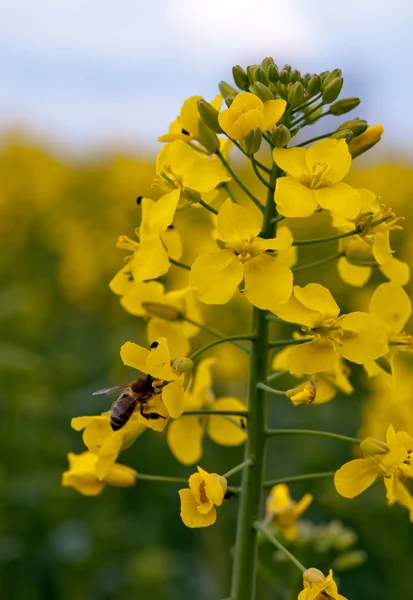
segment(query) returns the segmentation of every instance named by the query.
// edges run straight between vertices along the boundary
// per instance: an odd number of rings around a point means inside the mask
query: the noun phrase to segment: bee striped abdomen
[[[128,393],[125,393],[120,396],[120,398],[114,402],[111,408],[110,417],[110,424],[113,430],[116,431],[122,428],[128,421],[132,415],[135,409],[137,404],[138,398]]]

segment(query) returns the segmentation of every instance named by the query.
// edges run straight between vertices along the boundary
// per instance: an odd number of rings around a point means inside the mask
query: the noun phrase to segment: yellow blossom
[[[204,435],[207,434],[215,443],[225,446],[236,446],[242,444],[246,439],[247,435],[241,425],[245,420],[235,416],[203,415],[183,415],[170,423],[167,432],[167,439],[169,447],[176,458],[182,463],[187,465],[197,463],[202,456],[202,444]],[[211,368],[216,362],[216,358],[208,358],[200,361],[190,390],[185,395],[185,410],[244,411],[248,408],[238,398],[227,396],[215,400],[212,388]]]
[[[272,522],[278,525],[281,529],[285,538],[291,541],[297,538],[298,531],[295,523],[301,516],[311,503],[313,498],[311,494],[306,494],[297,502],[293,501],[290,495],[288,486],[285,484],[279,484],[272,488],[266,501],[266,508],[267,520],[272,516]]]
[[[279,228],[277,238],[265,239],[259,237],[262,225],[262,217],[256,212],[235,204],[228,199],[222,205],[217,218],[217,237],[225,243],[225,248],[212,253],[201,254],[193,263],[190,278],[190,285],[200,300],[207,304],[223,304],[229,301],[235,293],[240,283],[245,280],[244,294],[251,303],[261,309],[269,309],[278,303],[285,302],[290,297],[292,290],[293,275],[283,259],[282,254],[292,246],[292,235],[286,227]]]
[[[198,108],[198,101],[202,99],[202,96],[194,95],[185,100],[181,108],[180,115],[170,125],[168,133],[158,137],[158,141],[163,142],[171,142],[176,140],[180,140],[186,142],[194,140],[199,141],[199,122],[200,116]],[[219,93],[211,102],[211,105],[218,111],[221,109],[222,97]]]
[[[353,159],[358,156],[371,148],[380,141],[382,135],[384,131],[383,125],[378,124],[373,126],[369,126],[362,134],[352,139],[349,144],[349,149]]]
[[[395,432],[394,427],[389,425],[386,435],[386,444],[372,440],[368,438],[361,443],[360,448],[365,453],[365,458],[356,459],[344,464],[335,474],[334,483],[338,493],[347,498],[353,498],[360,494],[373,484],[379,475],[383,476],[389,505],[398,502],[409,510],[410,518],[413,522],[413,498],[402,481],[407,478],[413,478],[411,460],[413,449],[413,439],[404,431]]]
[[[385,354],[388,350],[385,333],[376,318],[367,313],[355,312],[339,316],[340,310],[328,289],[319,284],[309,284],[303,287],[294,286],[294,293],[288,301],[276,308],[274,312],[284,320],[302,325],[304,333],[303,343],[291,346],[286,349],[284,358],[290,372],[294,374],[328,372],[334,370],[338,359],[343,358],[358,364],[364,364]]]
[[[189,481],[189,488],[179,490],[181,505],[181,517],[184,524],[188,527],[193,528],[206,527],[215,523],[216,519],[216,506],[220,506],[223,502],[227,487],[227,482],[225,478],[215,473],[209,473],[198,466],[198,472],[190,476]]]
[[[304,589],[298,594],[298,600],[347,600],[345,597],[338,593],[337,584],[334,582],[332,569],[326,578],[320,570],[314,568],[310,568],[305,571],[303,575],[303,585]]]
[[[254,94],[247,92],[240,92],[234,99],[230,107],[220,112],[218,119],[221,127],[230,138],[237,140],[242,140],[246,139],[251,130],[258,129],[264,132],[274,127],[284,113],[286,106],[286,101],[278,99],[263,102]]]
[[[123,487],[133,486],[136,482],[136,472],[129,467],[119,464],[113,464],[104,476],[100,478],[96,474],[95,469],[98,457],[92,453],[87,451],[78,455],[73,453],[68,453],[69,469],[63,473],[62,480],[63,487],[72,487],[82,494],[88,496],[96,496],[108,485]]]
[[[278,179],[275,194],[275,202],[280,213],[287,217],[307,217],[320,207],[340,214],[350,219],[354,218],[359,214],[361,202],[359,191],[341,181],[349,171],[351,164],[351,157],[345,140],[329,139],[317,142],[308,149],[298,147],[289,149],[277,148],[273,149],[273,157],[276,164],[286,172],[286,176]]]
[[[291,401],[294,406],[297,406],[303,404],[310,404],[314,402],[316,398],[317,392],[317,383],[313,380],[309,380],[292,389],[286,390],[286,395]]]

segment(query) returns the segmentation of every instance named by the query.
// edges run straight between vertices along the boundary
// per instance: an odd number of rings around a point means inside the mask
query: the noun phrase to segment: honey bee
[[[128,384],[113,386],[96,391],[92,395],[97,395],[104,394],[109,395],[115,392],[120,392],[120,394],[111,407],[110,412],[110,424],[113,430],[117,431],[126,425],[139,403],[140,409],[140,413],[145,419],[152,420],[156,420],[165,417],[155,412],[144,412],[144,406],[151,399],[154,394],[160,394],[166,382],[156,380],[148,374],[146,378],[140,378]]]

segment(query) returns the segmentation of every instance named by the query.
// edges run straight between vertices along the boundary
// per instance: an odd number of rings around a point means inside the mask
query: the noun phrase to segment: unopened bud
[[[303,578],[304,588],[311,588],[314,583],[322,583],[325,579],[323,572],[315,568],[311,568],[306,570],[303,574]]]
[[[261,66],[258,66],[255,70],[254,75],[255,81],[263,84],[267,86],[268,86],[269,82],[269,79],[267,74]]]
[[[289,72],[290,74],[292,69],[291,66],[289,64],[285,64],[283,68],[283,70],[285,70]]]
[[[280,72],[280,74],[279,78],[281,83],[286,84],[288,84],[290,81],[290,72],[284,69]]]
[[[353,159],[365,152],[371,148],[380,141],[382,135],[384,131],[383,125],[375,125],[373,126],[369,126],[364,133],[360,135],[353,139],[349,146],[349,149]]]
[[[218,150],[220,146],[220,142],[216,134],[205,124],[203,120],[200,120],[198,128],[199,130],[199,139],[201,143],[206,149],[209,153],[214,154]]]
[[[275,128],[271,135],[271,140],[275,147],[285,147],[289,142],[291,138],[291,134],[289,130],[285,125],[279,124]]]
[[[268,76],[271,82],[275,84],[276,82],[277,84],[280,78],[279,72],[277,67],[275,64],[271,64],[268,68]]]
[[[288,102],[293,106],[297,106],[303,102],[304,98],[304,87],[300,81],[296,81],[290,88],[288,92]]]
[[[368,126],[367,121],[359,119],[354,119],[345,122],[339,126],[337,131],[345,130],[349,130],[353,132],[354,137],[360,136],[366,130]]]
[[[262,60],[261,64],[262,68],[268,73],[268,70],[271,65],[275,65],[274,59],[271,57],[266,57]]]
[[[345,140],[347,144],[351,141],[354,136],[353,132],[351,130],[347,129],[343,129],[343,130],[338,131],[331,135],[330,137],[336,139],[343,139]]]
[[[261,130],[257,128],[258,129],[251,130],[248,135],[246,139],[244,140],[242,144],[245,151],[248,155],[255,154],[260,148],[262,140],[262,134]]]
[[[238,93],[238,91],[225,81],[221,81],[218,86],[221,93],[224,98],[228,96],[236,96]]]
[[[246,70],[250,85],[254,85],[253,84],[255,81],[255,71],[258,66],[259,65],[248,65]]]
[[[339,556],[334,560],[333,567],[335,571],[343,571],[352,569],[360,566],[366,562],[367,558],[367,554],[362,550],[352,550]]]
[[[337,116],[345,114],[349,112],[355,108],[360,104],[360,99],[356,97],[352,97],[341,99],[335,102],[330,106],[329,111],[331,115]]]
[[[343,84],[343,79],[339,77],[332,80],[327,86],[323,88],[322,99],[324,104],[329,104],[335,101],[338,97],[341,91]]]
[[[268,87],[262,83],[261,83],[257,81],[257,82],[253,84],[251,88],[252,92],[256,95],[264,102],[265,102],[269,100],[274,99],[274,96]]]
[[[293,83],[297,82],[301,80],[301,74],[299,70],[295,69],[291,71],[290,78],[291,83]]]
[[[178,373],[180,374],[184,374],[191,373],[191,372],[193,368],[193,361],[190,359],[185,357],[181,357],[176,359],[175,359],[172,365],[173,370]]]
[[[307,87],[307,92],[311,95],[309,96],[313,96],[317,94],[321,91],[321,79],[319,75],[314,75],[308,80]]]
[[[369,456],[373,456],[377,455],[386,454],[389,450],[388,446],[383,442],[370,437],[366,438],[367,439],[362,440],[359,447],[363,454]]]
[[[342,74],[342,70],[337,68],[332,71],[328,72],[324,72],[322,75],[322,89],[324,90],[333,80],[337,78],[341,78]]]
[[[148,316],[152,317],[156,317],[164,320],[171,321],[176,321],[182,319],[184,315],[180,309],[176,307],[170,305],[154,302],[142,302],[143,309],[147,312]]]
[[[228,96],[224,98],[225,104],[228,106],[226,107],[230,107],[235,98],[235,96]]]
[[[249,89],[249,80],[247,74],[243,68],[239,65],[235,65],[232,70],[233,78],[235,83],[240,89],[245,91]]]
[[[223,131],[219,124],[218,119],[219,112],[209,103],[201,98],[197,104],[200,117],[204,124],[213,132],[218,133],[222,133]]]
[[[186,197],[191,203],[198,203],[201,199],[201,195],[198,191],[194,190],[191,188],[183,187],[182,190],[183,193]]]
[[[308,380],[302,384],[292,389],[286,391],[286,395],[291,401],[294,406],[298,406],[302,404],[310,404],[314,401],[316,397],[317,385],[313,380]]]

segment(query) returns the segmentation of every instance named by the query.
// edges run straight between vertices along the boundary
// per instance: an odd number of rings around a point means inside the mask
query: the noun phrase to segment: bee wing
[[[129,384],[124,384],[122,385],[118,385],[105,388],[96,391],[91,394],[95,396],[104,394],[107,395],[117,394],[125,390],[129,387]]]

